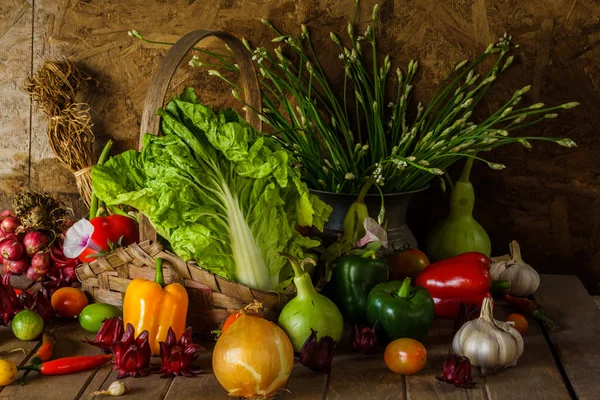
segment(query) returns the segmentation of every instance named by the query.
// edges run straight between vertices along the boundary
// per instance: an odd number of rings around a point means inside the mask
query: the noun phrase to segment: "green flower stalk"
[[[405,72],[396,67],[394,74],[389,54],[381,58],[377,52],[376,29],[378,6],[373,7],[371,24],[361,36],[356,30],[358,4],[357,0],[354,19],[347,27],[348,44],[339,34],[331,32],[330,39],[339,49],[340,66],[344,71],[342,96],[338,96],[328,80],[312,43],[309,29],[302,24],[300,35],[283,33],[268,21],[261,20],[276,35],[272,41],[279,47],[271,51],[263,47],[253,48],[247,40],[242,39],[258,68],[263,102],[260,117],[272,130],[275,138],[292,153],[304,179],[310,188],[333,192],[357,194],[368,179],[375,182],[371,192],[395,193],[420,189],[460,159],[471,158],[483,161],[492,169],[502,169],[501,164],[491,163],[474,155],[506,144],[519,143],[530,149],[532,140],[551,141],[565,147],[576,146],[570,138],[526,137],[510,136],[513,132],[556,117],[559,111],[570,109],[578,105],[575,101],[548,107],[540,103],[529,106],[519,106],[522,96],[530,90],[530,85],[515,91],[511,98],[483,121],[475,122],[472,115],[498,77],[513,63],[514,57],[508,53],[518,46],[511,43],[512,37],[506,34],[473,61],[464,60],[458,64],[441,84],[428,105],[417,104],[415,118],[409,111],[418,61],[410,61]],[[216,64],[202,63],[195,57],[190,65],[214,68],[219,64],[224,70],[239,71],[231,56],[197,49],[216,60]],[[239,99],[243,98],[242,89],[229,79],[211,72],[233,86]],[[494,65],[485,72],[481,67],[482,61],[495,57]],[[388,85],[396,85],[396,94],[390,98],[385,96]],[[149,41],[137,32],[131,36],[150,43],[163,43]],[[370,50],[370,58],[364,56]]]

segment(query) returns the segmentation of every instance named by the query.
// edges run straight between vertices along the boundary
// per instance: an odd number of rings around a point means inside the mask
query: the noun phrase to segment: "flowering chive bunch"
[[[361,36],[354,32],[358,7],[357,0],[354,22],[348,24],[347,34],[350,42],[347,47],[338,35],[331,33],[330,37],[340,50],[339,58],[345,71],[342,98],[335,95],[313,47],[307,27],[302,24],[300,35],[283,34],[266,20],[261,21],[277,35],[272,41],[287,47],[286,56],[281,46],[270,52],[264,47],[252,48],[247,40],[242,40],[258,67],[262,94],[261,120],[272,127],[281,144],[292,152],[306,182],[313,188],[327,191],[357,194],[364,185],[376,184],[382,192],[391,193],[420,189],[434,177],[442,175],[451,164],[465,157],[483,161],[492,169],[504,169],[504,165],[490,162],[478,157],[477,153],[512,143],[519,143],[530,149],[530,139],[551,141],[565,147],[576,147],[574,140],[539,137],[511,137],[511,132],[557,116],[556,111],[575,107],[579,104],[574,102],[548,107],[541,103],[519,107],[522,98],[530,89],[530,85],[516,91],[509,100],[485,120],[477,123],[472,120],[472,114],[498,76],[513,63],[514,57],[507,54],[517,46],[511,44],[512,38],[506,34],[471,63],[467,60],[459,63],[441,84],[428,105],[417,104],[415,118],[409,121],[407,114],[418,62],[411,60],[405,73],[397,67],[394,80],[389,54],[381,62],[378,56],[375,31],[378,5],[373,8],[371,24]],[[221,68],[238,72],[231,56],[199,50],[217,59]],[[244,90],[212,69],[209,73],[225,80],[234,88],[234,96],[241,101]],[[477,73],[476,69],[487,57],[495,57],[495,64],[486,73]],[[396,96],[386,100],[386,85],[397,84]],[[193,58],[190,65],[215,67]],[[136,32],[132,36],[152,43]],[[364,56],[371,50],[371,62]]]

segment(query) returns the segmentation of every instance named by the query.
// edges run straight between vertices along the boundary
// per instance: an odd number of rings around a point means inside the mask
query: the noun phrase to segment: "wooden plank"
[[[557,322],[557,328],[549,334],[550,339],[556,350],[557,356],[578,399],[597,399],[600,388],[598,377],[600,373],[600,344],[598,340],[600,336],[600,311],[578,278],[574,276],[543,275],[540,287],[535,295],[538,302],[544,306],[549,316]]]
[[[326,374],[313,372],[299,363],[295,362],[292,372],[285,391],[279,397],[279,399],[292,400],[303,400],[324,399],[328,380],[329,376]]]
[[[347,400],[380,399],[394,399],[403,398],[405,391],[404,380],[402,376],[390,372],[387,368],[383,360],[382,354],[377,354],[365,356],[358,354],[346,354],[334,357],[329,383],[327,387],[326,400],[340,399]]]
[[[4,388],[0,394],[0,399],[13,399],[17,398],[25,400],[37,400],[41,399],[54,400],[61,400],[77,398],[87,385],[90,380],[95,376],[96,370],[61,376],[46,377],[35,373],[30,374],[27,385],[21,387],[17,384],[13,384]],[[85,331],[81,328],[77,322],[71,322],[57,327],[54,331],[57,341],[55,353],[55,358],[66,357],[80,355],[89,355],[98,354],[99,350],[95,347],[86,344],[81,341],[86,335]],[[18,347],[14,343],[13,346]],[[48,389],[50,386],[52,390]]]
[[[29,185],[30,122],[30,102],[28,96],[22,88],[25,79],[29,73],[31,68],[32,36],[32,8],[27,0],[17,0],[0,4],[0,69],[0,136],[2,140],[0,144],[0,208],[11,208],[12,200],[17,193]]]
[[[523,337],[525,345],[523,355],[519,358],[517,366],[500,371],[486,371],[485,384],[489,400],[502,400],[506,399],[517,400],[527,400],[539,398],[547,399],[565,400],[571,398],[566,385],[555,362],[550,348],[538,324],[532,319],[528,317],[529,327],[528,331]],[[495,307],[494,314],[496,319],[502,320],[515,311],[506,305],[499,304]]]

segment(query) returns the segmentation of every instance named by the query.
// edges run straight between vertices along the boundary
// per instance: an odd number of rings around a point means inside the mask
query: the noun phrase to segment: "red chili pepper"
[[[102,355],[66,357],[46,362],[33,366],[18,367],[19,370],[34,370],[45,376],[60,375],[65,375],[97,368],[107,363],[113,358],[112,354],[100,354]]]
[[[31,367],[42,364],[42,363],[50,360],[53,355],[56,342],[56,338],[50,333],[44,333],[42,337],[42,341],[41,345],[37,351],[34,355],[29,361],[28,366]],[[31,372],[32,369],[25,371],[21,379],[20,385],[24,386],[27,375]]]
[[[428,290],[435,303],[435,316],[455,319],[459,311],[460,302],[467,304],[475,304],[476,307],[480,308],[484,298],[490,296],[490,288],[492,281],[489,271],[490,267],[490,259],[481,253],[470,252],[434,263],[423,269],[416,279],[415,285],[423,287]]]
[[[551,327],[552,330],[555,325],[554,321],[548,317],[543,307],[536,302],[525,298],[516,297],[506,294],[505,293],[504,299],[508,304],[514,307],[524,314],[528,315],[540,321],[548,323]]]

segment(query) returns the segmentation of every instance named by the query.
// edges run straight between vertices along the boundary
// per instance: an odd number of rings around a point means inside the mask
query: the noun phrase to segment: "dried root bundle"
[[[93,142],[94,138],[89,104],[76,101],[77,93],[86,89],[89,82],[95,82],[95,80],[79,69],[73,61],[46,61],[34,76],[28,78],[25,83],[25,90],[48,117],[47,135],[50,146],[60,163],[75,175],[78,190],[86,205],[90,205],[92,190],[90,173],[91,167],[94,163],[93,150]]]

